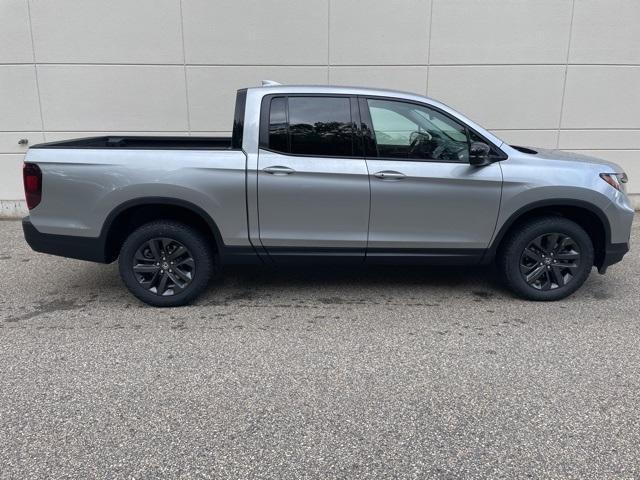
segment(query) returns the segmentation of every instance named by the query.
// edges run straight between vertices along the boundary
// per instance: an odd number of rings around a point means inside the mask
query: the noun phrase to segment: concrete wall
[[[640,4],[639,0],[345,0],[0,0],[0,201],[4,215],[22,210],[21,165],[25,148],[17,144],[24,137],[31,143],[107,133],[206,135],[230,131],[235,90],[266,78],[288,83],[369,85],[407,90],[432,96],[462,111],[509,142],[570,150],[600,156],[623,164],[630,176],[629,191],[640,195]]]

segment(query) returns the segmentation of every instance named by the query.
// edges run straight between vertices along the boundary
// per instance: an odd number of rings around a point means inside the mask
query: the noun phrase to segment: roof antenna
[[[282,84],[271,80],[263,80],[261,81],[261,85],[262,87],[271,86],[277,86]]]

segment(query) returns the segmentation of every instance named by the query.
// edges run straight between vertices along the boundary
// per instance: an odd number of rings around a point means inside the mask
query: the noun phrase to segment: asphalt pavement
[[[122,286],[115,265],[101,265],[36,254],[23,241],[19,222],[3,220],[0,224],[0,479],[103,478],[115,479],[176,478],[284,479],[373,478],[570,478],[575,479],[640,478],[640,250],[635,248],[603,277],[594,270],[584,287],[568,300],[552,303],[533,303],[517,299],[499,285],[491,269],[473,268],[237,268],[229,269],[194,306],[159,310],[140,304]],[[640,229],[636,221],[631,245],[640,243]]]

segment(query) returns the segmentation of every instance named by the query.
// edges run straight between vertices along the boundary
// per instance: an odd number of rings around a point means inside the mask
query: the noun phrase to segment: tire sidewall
[[[148,304],[159,307],[179,306],[190,302],[201,293],[207,286],[212,272],[213,258],[210,249],[200,234],[195,230],[185,225],[172,222],[154,222],[142,226],[129,235],[122,246],[119,258],[119,267],[121,278],[129,290],[139,299]],[[185,291],[169,296],[159,296],[149,291],[140,285],[133,270],[133,262],[135,254],[142,244],[149,240],[160,237],[165,237],[178,241],[188,249],[195,263],[195,267],[193,279]]]

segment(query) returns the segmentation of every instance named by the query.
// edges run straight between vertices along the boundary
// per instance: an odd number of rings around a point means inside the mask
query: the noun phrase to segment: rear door
[[[483,167],[473,166],[468,163],[470,141],[483,140],[476,134],[447,114],[426,105],[392,99],[360,98],[360,105],[365,131],[367,163],[371,176],[371,214],[367,258],[402,253],[429,258],[446,257],[449,262],[457,258],[466,262],[480,256],[489,243],[496,223],[500,200],[502,177],[500,165],[496,162]]]
[[[258,162],[258,207],[260,240],[269,255],[277,261],[284,261],[288,258],[310,255],[319,257],[338,256],[363,261],[366,247],[369,212],[369,178],[360,140],[356,133],[357,99],[346,96],[302,95],[268,96],[262,101],[260,143]]]

